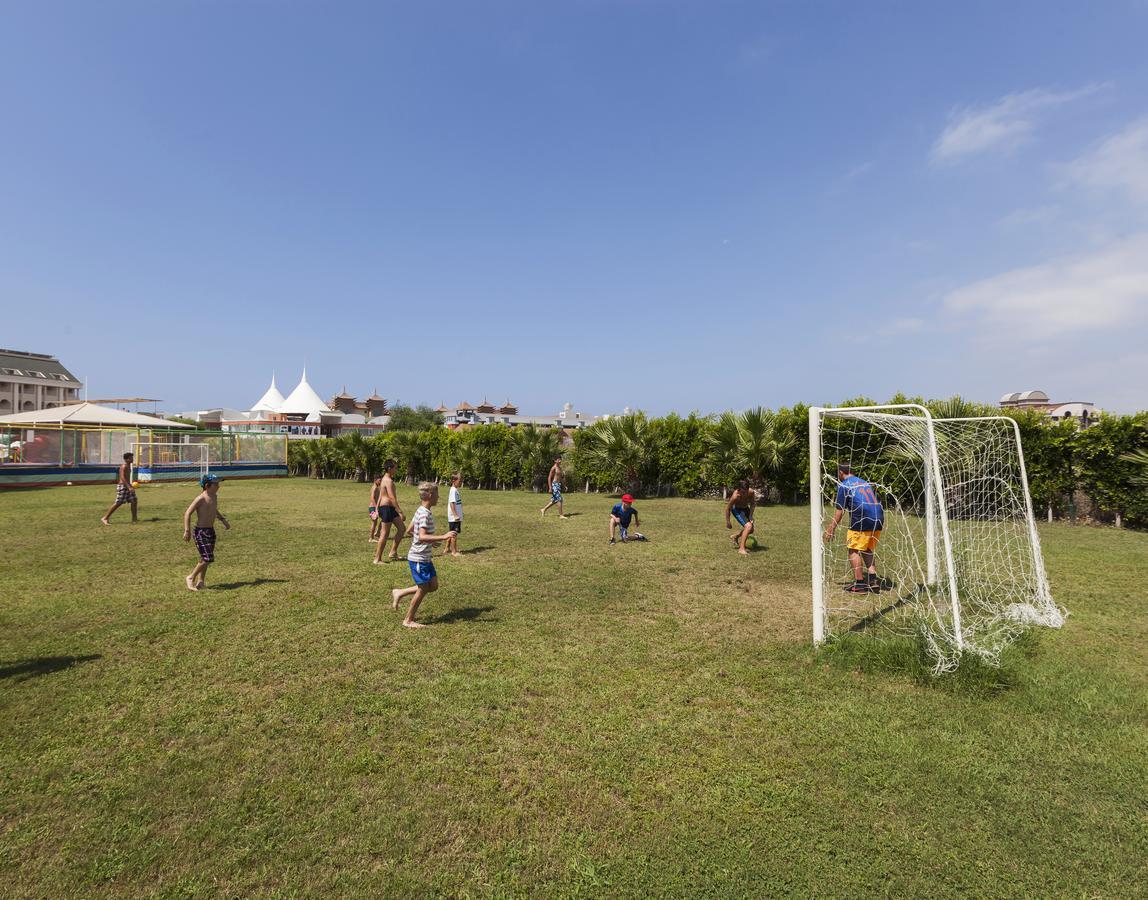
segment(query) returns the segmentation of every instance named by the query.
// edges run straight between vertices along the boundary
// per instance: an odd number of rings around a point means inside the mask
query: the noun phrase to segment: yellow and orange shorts
[[[875,548],[881,536],[881,531],[865,531],[847,530],[846,545],[849,550],[864,552],[872,552]]]

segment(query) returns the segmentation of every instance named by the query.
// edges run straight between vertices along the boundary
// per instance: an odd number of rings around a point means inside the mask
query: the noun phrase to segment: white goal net
[[[210,471],[210,446],[204,443],[178,442],[132,442],[137,480],[143,483],[163,481],[197,480]]]
[[[973,653],[996,665],[1003,649],[1030,625],[1061,626],[1065,613],[1053,602],[1046,576],[1030,498],[1017,424],[1007,417],[934,419],[923,406],[903,406],[810,409],[811,511],[815,643],[850,633],[921,635],[938,673],[953,669],[964,653]]]

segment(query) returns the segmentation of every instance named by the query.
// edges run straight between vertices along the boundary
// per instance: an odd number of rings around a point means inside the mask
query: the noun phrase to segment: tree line
[[[381,473],[383,460],[395,458],[406,481],[445,479],[457,471],[471,488],[543,490],[553,459],[562,456],[568,490],[627,491],[644,496],[722,496],[735,481],[749,480],[772,501],[798,505],[809,500],[808,406],[799,404],[774,411],[759,407],[739,413],[653,417],[640,413],[610,418],[574,433],[571,445],[559,429],[489,424],[455,432],[439,426],[431,416],[409,417],[402,426],[370,438],[352,432],[335,438],[289,442],[288,461],[291,474],[367,481]],[[1082,430],[1072,421],[1054,421],[1033,410],[1004,411],[1019,424],[1034,506],[1042,516],[1074,519],[1084,506],[1093,518],[1148,528],[1148,411],[1130,415],[1103,415],[1090,427]],[[955,398],[930,401],[898,395],[888,403],[922,403],[938,418],[1003,414],[1000,409]],[[877,405],[868,398],[853,398],[839,406]]]

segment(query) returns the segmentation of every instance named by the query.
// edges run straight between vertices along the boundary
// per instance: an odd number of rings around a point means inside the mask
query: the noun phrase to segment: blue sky
[[[1003,392],[1033,388],[1123,411],[1148,407],[1148,3],[728,3],[590,2],[392,3],[152,1],[11,4],[0,37],[0,290],[0,345],[56,354],[101,396],[154,395],[168,411],[255,402],[274,370],[286,394],[304,364],[319,394],[378,392],[401,402],[515,401],[525,413],[550,414],[568,400],[584,412],[707,410],[911,393],[995,401]]]

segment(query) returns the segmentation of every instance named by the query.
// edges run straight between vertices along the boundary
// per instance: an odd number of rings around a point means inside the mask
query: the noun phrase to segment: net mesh
[[[182,442],[134,442],[132,448],[135,455],[136,477],[142,482],[196,479],[209,472],[211,457],[211,447],[207,443],[186,441]]]
[[[839,482],[838,463],[849,462],[854,475],[870,483],[884,510],[884,527],[873,557],[878,576],[870,592],[853,592],[854,572],[844,533],[850,523],[847,509],[837,534],[823,546],[820,576],[826,637],[858,632],[875,635],[912,634],[922,637],[939,673],[955,668],[963,652],[973,653],[996,665],[1004,648],[1031,625],[1061,626],[1064,615],[1051,598],[1026,490],[1017,435],[1011,421],[999,418],[935,420],[913,411],[841,410],[819,410],[820,472],[822,534],[833,519]]]

